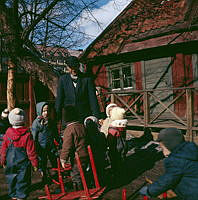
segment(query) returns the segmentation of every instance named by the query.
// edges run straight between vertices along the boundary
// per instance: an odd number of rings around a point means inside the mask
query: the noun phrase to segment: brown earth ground
[[[145,177],[147,177],[151,180],[156,180],[163,172],[163,166],[161,156],[157,155],[151,151],[147,152],[141,151],[129,156],[126,166],[127,164],[127,174],[128,180],[125,180],[125,183],[113,189],[108,188],[100,199],[103,200],[122,200],[122,189],[125,188],[127,197],[128,199],[145,181]],[[38,199],[39,196],[41,196],[45,195],[43,186],[41,184],[41,178],[39,174],[39,172],[34,172],[32,176],[32,190],[30,193],[30,197],[29,195],[28,200],[34,200]],[[5,200],[9,199],[7,195],[7,186],[5,176],[1,167],[0,169],[0,200]],[[133,133],[132,134],[138,137],[142,135],[142,132],[139,132],[129,131],[129,134]],[[139,196],[134,199],[138,200],[143,199],[143,197]],[[156,135],[157,134],[153,133],[155,139]],[[52,185],[51,187],[53,188],[57,187]],[[154,198],[157,199],[159,198]]]

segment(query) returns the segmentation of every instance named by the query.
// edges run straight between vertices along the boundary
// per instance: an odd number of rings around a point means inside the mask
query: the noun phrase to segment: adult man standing
[[[62,125],[64,129],[64,108],[69,105],[73,105],[77,108],[79,116],[79,120],[82,122],[88,116],[93,115],[98,118],[100,114],[98,102],[97,100],[95,87],[91,78],[80,72],[79,68],[80,64],[77,57],[73,56],[71,56],[67,58],[68,72],[69,70],[69,72],[59,78],[59,82],[57,90],[57,96],[55,106],[58,120],[62,119]]]

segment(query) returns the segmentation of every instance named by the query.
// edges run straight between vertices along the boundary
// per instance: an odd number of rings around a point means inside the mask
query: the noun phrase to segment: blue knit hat
[[[180,130],[179,130],[176,128],[167,128],[162,130],[161,130],[159,134],[158,135],[157,141],[160,142],[162,142],[166,147],[168,149],[171,151],[177,146],[181,143],[185,141],[184,137]]]

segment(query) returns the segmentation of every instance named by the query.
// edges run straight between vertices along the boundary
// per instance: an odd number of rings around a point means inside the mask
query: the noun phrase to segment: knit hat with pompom
[[[19,108],[13,108],[15,109],[11,110],[8,116],[9,121],[12,126],[20,126],[24,125],[25,121],[25,114],[24,110],[23,110]]]
[[[125,113],[126,113],[125,109],[124,109],[120,107],[114,107],[111,112],[111,119],[114,120],[123,120],[125,117]]]
[[[107,117],[110,117],[110,108],[117,107],[117,104],[113,103],[111,103],[107,105],[106,109],[106,113]]]

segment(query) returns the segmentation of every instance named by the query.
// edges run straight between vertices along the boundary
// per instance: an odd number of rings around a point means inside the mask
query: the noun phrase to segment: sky
[[[84,49],[101,33],[120,13],[131,1],[132,0],[99,0],[98,8],[92,10],[92,14],[94,17],[100,23],[100,27],[93,19],[93,21],[87,16],[91,15],[85,11],[82,13],[83,18],[79,19],[79,23],[81,24],[81,28],[85,33],[91,37],[91,39],[87,45],[83,46],[82,49]]]

